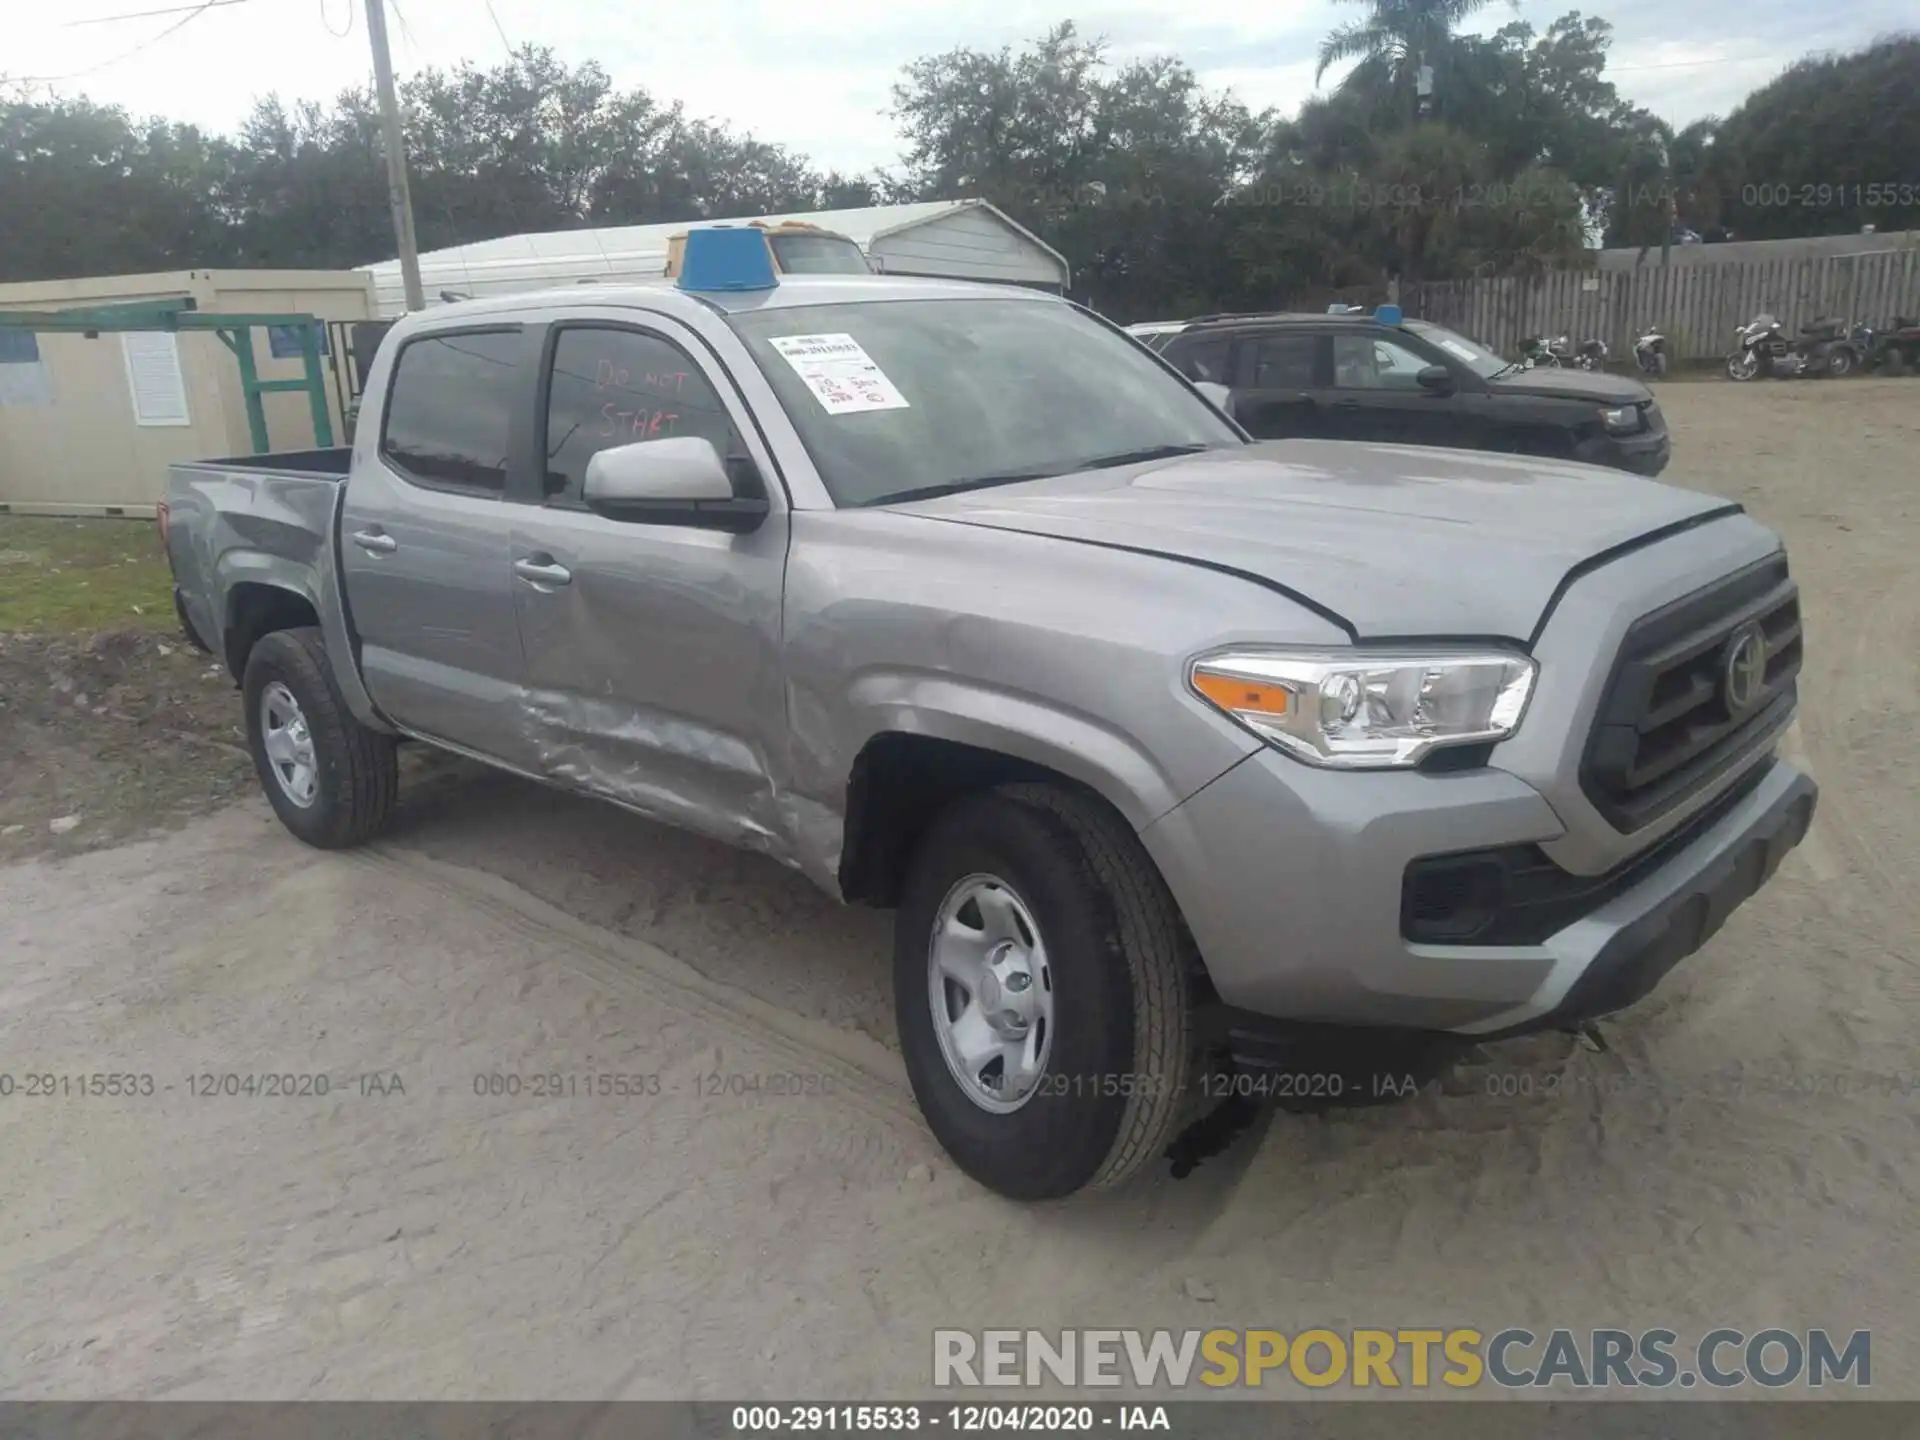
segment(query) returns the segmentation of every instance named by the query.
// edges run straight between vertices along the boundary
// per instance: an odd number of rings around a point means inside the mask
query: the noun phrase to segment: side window
[[[501,494],[506,488],[511,415],[524,402],[518,385],[522,338],[518,331],[429,335],[409,341],[398,356],[389,389],[381,452],[397,469],[419,482]]]
[[[1430,362],[1395,341],[1365,334],[1346,334],[1333,337],[1336,384],[1341,388],[1414,390],[1419,388],[1417,376]]]
[[[1320,337],[1304,332],[1259,335],[1253,346],[1251,386],[1256,389],[1287,390],[1304,390],[1315,384],[1315,359]]]
[[[1231,336],[1221,335],[1205,337],[1179,349],[1178,353],[1169,357],[1171,363],[1190,380],[1230,384],[1229,359]]]
[[[546,410],[544,492],[548,498],[579,499],[589,459],[603,449],[676,436],[695,436],[709,440],[724,459],[734,459],[747,453],[716,392],[694,361],[674,344],[658,336],[604,327],[576,326],[561,330],[556,338]]]

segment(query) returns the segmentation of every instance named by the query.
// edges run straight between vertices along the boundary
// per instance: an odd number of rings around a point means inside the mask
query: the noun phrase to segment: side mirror
[[[687,436],[633,443],[602,450],[589,459],[583,483],[583,501],[591,511],[613,520],[715,529],[737,534],[751,533],[764,521],[770,508],[765,498],[737,496],[726,466],[713,444],[704,438]]]
[[[1439,394],[1450,393],[1455,387],[1454,377],[1448,367],[1437,363],[1423,367],[1416,375],[1417,383],[1424,389]]]
[[[1205,399],[1224,415],[1232,419],[1232,393],[1229,387],[1212,381],[1194,381],[1194,387]]]

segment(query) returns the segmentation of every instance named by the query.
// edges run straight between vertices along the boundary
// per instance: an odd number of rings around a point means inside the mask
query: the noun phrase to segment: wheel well
[[[1086,787],[1049,768],[995,751],[933,737],[892,732],[871,737],[855,760],[849,782],[845,834],[839,876],[843,898],[884,908],[896,905],[911,858],[922,832],[943,808],[962,795],[1011,783],[1039,781],[1061,784],[1092,794]]]
[[[237,683],[242,679],[251,650],[263,636],[276,631],[319,625],[319,619],[311,602],[301,595],[279,587],[255,582],[243,582],[232,587],[228,597],[228,613],[224,636],[224,651],[228,670]]]

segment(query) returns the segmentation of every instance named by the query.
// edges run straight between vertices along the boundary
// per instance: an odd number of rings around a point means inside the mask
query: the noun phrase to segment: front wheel
[[[397,794],[397,756],[394,738],[364,728],[352,715],[334,683],[319,630],[307,627],[274,632],[261,638],[248,657],[242,685],[250,750],[263,788],[279,819],[296,837],[321,849],[343,848],[364,842],[386,825]]]
[[[1760,374],[1761,366],[1758,354],[1750,349],[1744,349],[1729,356],[1726,366],[1726,372],[1729,379],[1736,382],[1745,382],[1753,380]]]
[[[1129,828],[1098,802],[1052,785],[1016,785],[964,798],[936,820],[915,857],[896,919],[895,1002],[904,1059],[916,1098],[936,1138],[969,1176],[1009,1198],[1038,1201],[1120,1183],[1162,1156],[1183,1115],[1193,1045],[1191,1015],[1192,946],[1169,893]]]
[[[1825,366],[1826,374],[1831,378],[1842,378],[1853,372],[1855,358],[1853,352],[1845,347],[1837,347],[1827,356]]]

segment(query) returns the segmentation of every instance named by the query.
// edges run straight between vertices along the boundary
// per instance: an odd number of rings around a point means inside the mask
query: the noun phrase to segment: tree
[[[601,66],[525,45],[500,64],[423,70],[401,87],[418,229],[428,249],[532,230],[715,218],[979,195],[1065,253],[1083,296],[1124,319],[1312,302],[1330,291],[1382,294],[1390,282],[1529,271],[1574,259],[1596,226],[1615,244],[1668,244],[1675,219],[1757,235],[1920,225],[1908,156],[1920,152],[1920,37],[1893,37],[1850,57],[1804,60],[1727,117],[1678,130],[1621,98],[1605,74],[1613,31],[1605,21],[1571,11],[1540,30],[1517,20],[1486,36],[1458,32],[1489,0],[1369,0],[1363,17],[1334,31],[1320,48],[1320,67],[1357,60],[1340,85],[1288,116],[1254,112],[1171,57],[1114,64],[1104,43],[1062,22],[1026,46],[930,55],[907,65],[892,93],[903,158],[893,174],[824,174],[782,145],[687,114],[680,103],[617,87]],[[324,105],[263,100],[231,138],[0,84],[0,281],[218,265],[343,268],[393,254],[377,109],[367,90],[347,90]],[[1413,104],[1420,65],[1435,70],[1427,115]]]
[[[0,281],[220,265],[334,268],[377,262],[394,253],[379,122],[371,92],[355,88],[325,104],[260,101],[232,139],[211,139],[190,127],[133,119],[111,106],[17,95],[0,112]],[[820,174],[780,146],[689,116],[642,90],[619,91],[597,63],[569,65],[547,49],[526,45],[499,66],[423,70],[400,87],[418,232],[427,249],[531,230],[736,216],[871,203],[881,186],[867,177]]]
[[[1454,49],[1455,32],[1464,21],[1487,7],[1491,0],[1344,0],[1369,6],[1366,18],[1343,24],[1330,33],[1320,46],[1315,76],[1316,84],[1333,65],[1354,59],[1360,62],[1349,81],[1370,89],[1384,89],[1396,97],[1396,110],[1410,120],[1419,116],[1417,88],[1421,67],[1444,68]]]
[[[1240,218],[1224,206],[1256,171],[1271,117],[1253,115],[1233,97],[1208,92],[1186,64],[1166,58],[1136,62],[1116,70],[1107,64],[1103,42],[1084,39],[1066,22],[1019,52],[954,50],[912,63],[894,90],[894,114],[905,140],[905,191],[919,198],[985,198],[1062,250],[1091,300],[1119,315],[1143,315],[1206,307],[1233,282],[1229,237]]]
[[[1920,177],[1915,174],[1914,157],[1920,154],[1920,33],[1888,37],[1852,54],[1806,57],[1753,94],[1723,120],[1714,134],[1712,176],[1725,220],[1741,239],[1753,239],[1857,232],[1868,224],[1883,232],[1920,227]]]
[[[85,101],[23,100],[0,106],[0,267],[0,278],[37,279],[109,271],[158,270],[230,263],[233,253],[217,200],[227,163],[227,147],[191,127],[155,120],[136,124],[122,110]]]

